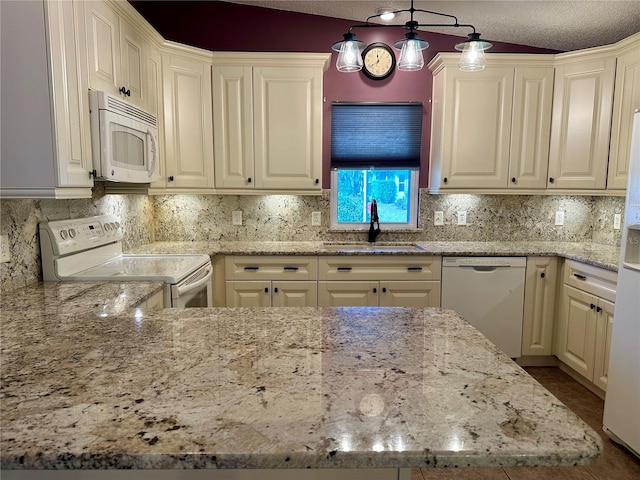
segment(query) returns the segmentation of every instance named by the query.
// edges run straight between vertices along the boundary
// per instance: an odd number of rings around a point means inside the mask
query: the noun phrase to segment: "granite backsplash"
[[[276,195],[254,196],[188,195],[170,195],[153,197],[137,195],[105,195],[101,184],[97,184],[92,198],[84,200],[0,200],[0,234],[8,234],[11,251],[11,262],[0,264],[0,288],[6,291],[39,281],[41,272],[37,226],[39,221],[81,217],[106,213],[116,214],[122,218],[126,234],[124,242],[124,250],[156,241],[196,241],[211,240],[234,241],[329,241],[366,240],[365,232],[337,232],[330,229],[330,193],[326,190],[322,196],[298,196]],[[415,231],[394,232],[384,231],[378,241],[592,241],[609,245],[620,245],[622,231],[613,229],[613,214],[624,212],[624,197],[493,195],[431,195],[422,189],[420,199],[419,229]],[[455,221],[458,210],[467,210],[467,226],[457,226]],[[553,224],[556,210],[565,211],[565,225],[559,228]],[[243,211],[243,226],[233,226],[231,220],[234,210]],[[322,226],[311,226],[311,214],[314,210],[322,213]],[[444,211],[444,226],[433,226],[434,211]]]

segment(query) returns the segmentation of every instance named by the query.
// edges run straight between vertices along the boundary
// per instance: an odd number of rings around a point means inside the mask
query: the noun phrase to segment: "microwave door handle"
[[[199,288],[204,284],[208,282],[212,278],[213,270],[211,266],[207,266],[207,275],[203,278],[194,283],[185,285],[181,285],[176,288],[178,296],[179,297],[184,294],[188,293]]]
[[[149,165],[148,172],[150,176],[153,173],[158,156],[158,144],[157,139],[151,129],[147,129],[147,133],[150,137],[153,148],[153,158],[149,161]]]

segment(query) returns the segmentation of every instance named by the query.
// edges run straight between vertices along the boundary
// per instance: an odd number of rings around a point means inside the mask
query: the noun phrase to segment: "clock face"
[[[368,77],[375,80],[381,80],[388,77],[394,70],[396,61],[394,52],[389,46],[383,43],[373,43],[366,48],[363,53],[363,73]]]

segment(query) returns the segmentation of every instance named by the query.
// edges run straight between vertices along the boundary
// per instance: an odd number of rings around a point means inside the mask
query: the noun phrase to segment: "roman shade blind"
[[[423,107],[421,103],[341,103],[332,103],[331,152],[331,168],[339,168],[414,168],[420,166]]]

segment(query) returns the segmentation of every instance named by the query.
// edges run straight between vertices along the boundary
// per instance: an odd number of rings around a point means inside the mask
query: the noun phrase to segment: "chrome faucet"
[[[377,208],[377,203],[375,199],[372,202],[370,216],[370,227],[368,235],[368,242],[375,242],[378,235],[381,233]],[[374,223],[378,225],[374,229]]]

